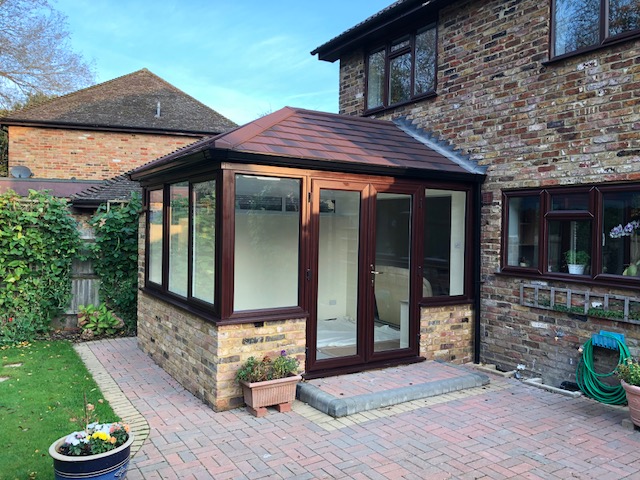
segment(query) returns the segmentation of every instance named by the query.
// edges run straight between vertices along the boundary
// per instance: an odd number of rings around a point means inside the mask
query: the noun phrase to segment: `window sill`
[[[444,296],[440,297],[425,297],[419,302],[419,306],[425,308],[447,306],[455,306],[460,305],[473,304],[473,300],[471,298],[464,296]]]
[[[141,287],[140,291],[163,302],[167,303],[186,311],[191,314],[195,315],[210,323],[219,323],[220,319],[214,314],[214,307],[212,306],[208,308],[198,304],[192,303],[187,300],[153,288],[154,287]]]
[[[417,103],[426,99],[433,98],[438,96],[435,91],[423,95],[417,96],[405,102],[394,104],[390,106],[383,106],[365,110],[363,116],[374,116],[380,114],[385,114],[398,108]]]
[[[607,40],[601,44],[556,56],[546,61],[540,62],[544,66],[549,66],[563,61],[569,59],[604,49],[616,45],[630,41],[637,40],[640,38],[640,32],[636,32],[619,38]]]
[[[164,302],[186,311],[189,313],[199,317],[205,321],[219,325],[253,324],[264,322],[308,318],[310,314],[300,307],[292,307],[277,309],[256,310],[243,312],[236,312],[228,318],[221,318],[215,314],[213,306],[208,307],[198,302],[192,302],[163,291],[158,290],[152,287],[144,287],[139,289],[146,294]]]

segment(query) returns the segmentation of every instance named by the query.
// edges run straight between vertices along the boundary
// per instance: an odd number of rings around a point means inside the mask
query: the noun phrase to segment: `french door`
[[[355,368],[380,361],[417,355],[417,314],[415,288],[416,268],[412,265],[416,241],[412,227],[417,191],[409,185],[401,185],[315,180],[312,185],[311,225],[312,245],[312,268],[309,273],[312,295],[307,335],[308,343],[307,372],[346,367]]]

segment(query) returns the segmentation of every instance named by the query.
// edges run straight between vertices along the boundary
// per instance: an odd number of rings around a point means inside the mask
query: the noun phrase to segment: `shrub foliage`
[[[136,331],[137,318],[138,226],[139,216],[142,207],[140,194],[132,194],[130,201],[116,204],[102,205],[91,219],[91,223],[95,233],[95,243],[89,246],[95,272],[100,277],[100,297],[108,309],[113,310],[117,316],[123,319],[127,332],[133,335]]]
[[[47,193],[30,190],[28,197],[24,198],[11,191],[0,196],[0,345],[32,340],[38,335],[48,330],[51,320],[60,315],[69,304],[71,292],[71,271],[72,261],[80,245],[78,230],[75,221],[68,211],[66,200],[56,198]]]

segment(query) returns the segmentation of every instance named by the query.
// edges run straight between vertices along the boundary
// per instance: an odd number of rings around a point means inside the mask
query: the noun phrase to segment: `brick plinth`
[[[420,355],[429,360],[440,360],[460,364],[473,361],[473,328],[474,322],[473,309],[471,305],[461,305],[457,306],[435,307],[425,307],[421,308],[420,329]]]

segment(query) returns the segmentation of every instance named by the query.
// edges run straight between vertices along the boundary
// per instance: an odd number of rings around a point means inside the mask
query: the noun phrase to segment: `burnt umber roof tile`
[[[439,142],[426,132],[419,129],[406,119],[389,121],[342,115],[286,107],[280,110],[234,130],[195,144],[136,169],[133,173],[134,178],[144,177],[144,172],[169,163],[174,159],[200,151],[222,149],[246,155],[257,154],[276,155],[278,164],[295,163],[299,161],[314,161],[319,168],[331,168],[331,162],[346,163],[361,167],[373,166],[407,170],[441,172],[465,175],[484,175],[484,170],[448,145]]]

